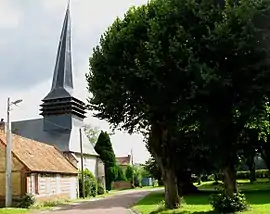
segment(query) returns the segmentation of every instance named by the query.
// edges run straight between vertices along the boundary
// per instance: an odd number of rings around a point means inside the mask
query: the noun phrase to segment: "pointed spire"
[[[70,8],[70,0],[68,2],[68,3],[66,12],[63,25],[59,43],[56,61],[54,72],[52,85],[51,90],[47,96],[43,99],[45,100],[57,98],[66,97],[72,96],[73,88],[72,64],[71,43],[71,31]]]
[[[70,2],[72,1],[68,0],[67,10],[70,10]]]

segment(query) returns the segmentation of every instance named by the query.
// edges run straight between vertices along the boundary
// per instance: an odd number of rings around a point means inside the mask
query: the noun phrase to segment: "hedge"
[[[256,176],[256,178],[269,178],[269,170],[264,169],[262,170],[256,170],[255,174]],[[237,174],[237,179],[249,179],[250,177],[250,171],[238,171]]]
[[[256,170],[255,172],[256,178],[270,178],[270,175],[269,170],[265,169],[260,169],[262,170]],[[250,171],[237,171],[236,178],[239,179],[250,179]],[[210,174],[212,175],[204,176],[203,176],[201,180],[204,181],[215,181],[214,174]],[[223,180],[224,176],[223,173],[219,173],[218,176],[218,180]],[[192,181],[194,182],[197,181],[193,179]]]
[[[85,197],[89,197],[90,196],[95,197],[97,194],[98,184],[96,179],[94,175],[87,169],[85,171],[84,169],[84,174],[85,192]],[[81,173],[80,171],[79,178],[79,194],[81,198],[83,196],[82,191],[82,184]]]

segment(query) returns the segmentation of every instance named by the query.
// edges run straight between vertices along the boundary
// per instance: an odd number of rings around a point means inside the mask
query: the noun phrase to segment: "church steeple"
[[[70,8],[70,2],[68,2],[68,6],[66,12],[59,42],[57,55],[54,72],[52,86],[51,85],[51,90],[48,95],[43,99],[46,100],[62,97],[67,97],[72,96],[73,88],[72,64],[71,45],[71,31]]]
[[[66,12],[59,42],[54,72],[52,86],[50,91],[47,96],[43,99],[43,103],[41,106],[41,114],[44,118],[44,130],[53,130],[61,128],[64,129],[71,130],[74,119],[79,119],[81,122],[85,117],[85,104],[81,101],[73,97],[73,87],[72,64],[71,39],[71,32],[70,9],[70,4],[68,1],[68,6]]]

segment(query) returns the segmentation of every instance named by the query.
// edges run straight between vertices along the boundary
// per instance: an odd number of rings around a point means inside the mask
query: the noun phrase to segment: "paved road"
[[[129,214],[133,213],[129,209],[132,205],[140,199],[148,194],[153,191],[159,191],[155,189],[150,189],[148,190],[127,190],[119,193],[115,195],[109,196],[106,198],[95,201],[91,201],[82,203],[75,205],[68,205],[54,211],[46,212],[46,214],[103,214],[107,213],[114,214]]]

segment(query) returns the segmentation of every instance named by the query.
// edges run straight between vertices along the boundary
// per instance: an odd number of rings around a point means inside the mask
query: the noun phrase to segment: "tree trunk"
[[[171,168],[166,167],[165,169],[164,167],[165,190],[165,204],[166,208],[171,209],[175,209],[179,207],[180,203],[178,192],[177,183],[177,178],[174,170]]]
[[[180,203],[178,192],[177,183],[177,178],[176,173],[174,169],[173,164],[169,164],[169,159],[167,158],[163,159],[157,156],[156,155],[156,160],[160,167],[161,168],[162,176],[165,188],[165,205],[167,209],[175,209],[179,207]]]
[[[180,203],[178,192],[177,183],[177,179],[175,170],[173,162],[170,156],[172,149],[171,151],[170,144],[170,136],[168,136],[168,130],[166,126],[158,124],[152,124],[151,130],[149,138],[149,147],[152,152],[154,155],[157,162],[157,163],[161,169],[163,181],[165,185],[165,204],[166,208],[170,209],[174,209],[179,207]]]
[[[164,186],[164,183],[162,179],[158,179],[158,186]]]
[[[224,169],[224,182],[226,195],[229,197],[233,197],[233,195],[236,191],[237,193],[236,177],[236,173],[233,164],[228,164]]]
[[[200,175],[199,173],[198,178],[197,184],[200,185],[201,185],[201,173]]]
[[[214,173],[214,184],[218,184],[218,180],[219,178],[218,173]]]
[[[267,142],[267,143],[264,144],[262,149],[260,153],[261,153],[261,156],[265,163],[269,171],[270,169],[270,145],[269,138]]]
[[[196,193],[198,190],[196,186],[194,186],[191,180],[191,173],[186,171],[184,172],[178,172],[177,175],[177,180],[178,192],[180,196],[186,195],[189,194]]]
[[[248,160],[247,164],[249,168],[250,174],[250,182],[253,183],[256,181],[256,172],[254,158],[250,158],[250,160]]]

